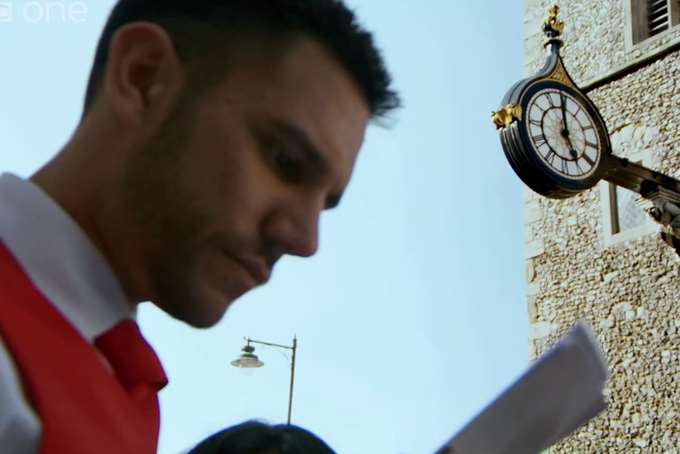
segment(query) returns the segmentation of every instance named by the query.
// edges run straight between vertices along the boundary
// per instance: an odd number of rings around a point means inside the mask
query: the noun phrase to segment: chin
[[[196,314],[197,313],[188,314],[183,317],[176,317],[191,326],[195,328],[205,329],[210,328],[214,326],[221,320],[223,316],[226,311],[222,311],[222,312],[218,314],[212,313],[208,314],[204,313]]]
[[[196,328],[209,328],[221,321],[232,301],[225,301],[223,296],[220,301],[201,301],[200,303],[191,305],[185,314],[183,321]]]
[[[175,319],[182,321],[195,328],[209,328],[217,324],[222,318],[233,301],[223,294],[219,295],[211,294],[213,295],[195,295],[189,298],[182,298],[181,300],[173,299],[173,301],[159,301],[156,305],[162,310]]]

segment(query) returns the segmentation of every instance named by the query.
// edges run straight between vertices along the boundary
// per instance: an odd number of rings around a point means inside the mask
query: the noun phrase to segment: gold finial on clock
[[[496,112],[492,112],[491,118],[497,129],[507,127],[515,121],[521,120],[522,112],[522,107],[517,104],[508,104],[500,110]]]
[[[548,11],[548,17],[545,21],[543,25],[543,30],[549,38],[557,38],[563,33],[565,25],[563,21],[558,20],[558,16],[560,9],[558,5],[552,5]]]

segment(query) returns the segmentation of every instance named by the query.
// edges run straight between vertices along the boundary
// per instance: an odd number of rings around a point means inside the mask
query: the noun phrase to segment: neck
[[[127,296],[128,304],[132,307],[136,306],[135,288],[132,270],[123,263],[131,263],[123,244],[113,239],[125,238],[129,242],[131,230],[124,231],[126,215],[120,204],[119,189],[115,183],[121,167],[119,158],[123,150],[116,148],[114,139],[102,140],[101,134],[96,142],[88,139],[88,134],[81,126],[69,143],[50,161],[29,178],[54,200],[82,229],[106,259],[124,288]]]

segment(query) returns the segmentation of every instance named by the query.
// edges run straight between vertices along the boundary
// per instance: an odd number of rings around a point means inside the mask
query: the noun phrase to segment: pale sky
[[[430,454],[522,372],[528,363],[521,185],[505,159],[490,116],[509,87],[522,76],[522,1],[350,0],[365,25],[374,32],[406,104],[389,129],[372,126],[341,208],[323,216],[320,252],[312,259],[283,259],[269,284],[239,299],[216,328],[198,332],[148,305],[140,309],[141,326],[164,363],[171,384],[162,392],[161,454],[179,453],[218,429],[255,417],[276,423],[285,421],[287,411],[289,360],[274,348],[258,347],[256,352],[266,365],[248,376],[228,364],[238,355],[245,336],[288,345],[295,333],[300,338],[292,421],[317,433],[341,454]],[[28,177],[64,144],[77,125],[94,46],[113,1],[11,1],[0,4],[0,169]]]

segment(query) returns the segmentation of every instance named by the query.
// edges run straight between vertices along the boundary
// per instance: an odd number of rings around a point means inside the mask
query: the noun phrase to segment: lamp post
[[[291,423],[292,402],[294,385],[295,367],[297,343],[297,338],[294,336],[291,346],[284,345],[260,341],[245,337],[246,344],[242,349],[242,354],[235,360],[231,361],[231,365],[241,368],[258,368],[263,366],[265,364],[254,354],[255,348],[250,344],[259,344],[272,347],[287,349],[292,351],[289,396],[287,424]]]

